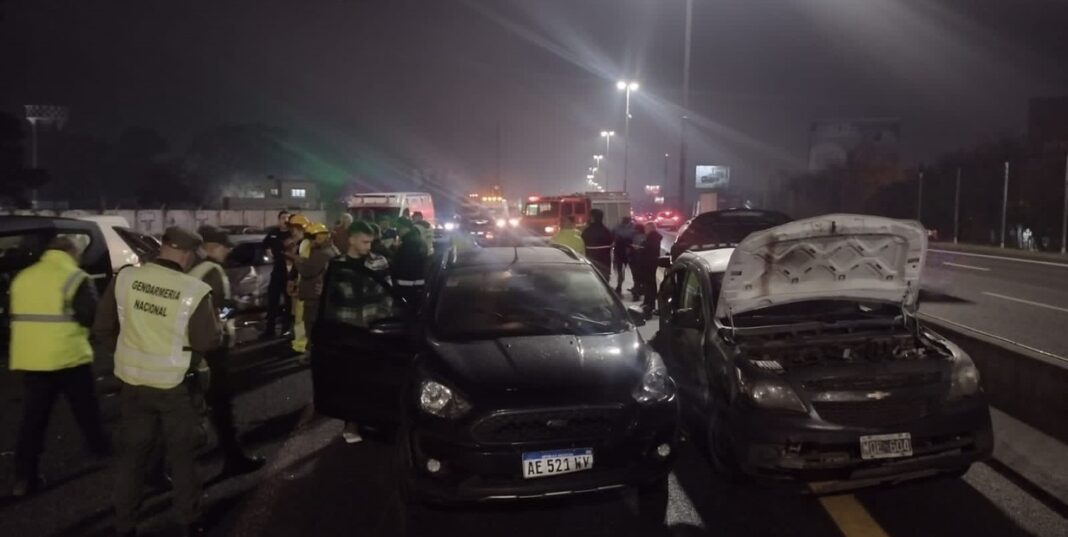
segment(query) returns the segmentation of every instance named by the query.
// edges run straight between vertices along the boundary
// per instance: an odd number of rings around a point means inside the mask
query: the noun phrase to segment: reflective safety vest
[[[199,304],[211,291],[210,286],[191,276],[154,263],[150,263],[139,267],[130,267],[116,275],[115,296],[120,324],[120,330],[115,353],[115,376],[129,385],[140,385],[163,389],[173,388],[181,383],[190,367],[192,353],[189,346],[188,329],[190,318]]]
[[[231,294],[230,283],[227,275],[222,266],[215,262],[210,260],[204,260],[191,269],[187,274],[199,280],[204,281],[208,274],[214,271],[218,273],[222,282],[223,296],[217,298],[217,300],[223,300],[227,301],[231,299]]]
[[[560,229],[550,240],[551,243],[567,246],[574,250],[580,255],[585,255],[585,244],[579,232],[574,229]]]
[[[89,276],[77,266],[75,259],[65,252],[57,250],[46,250],[38,262],[20,272],[10,286],[10,369],[29,371],[53,371],[90,363],[94,355],[89,342],[89,330],[78,323],[73,316],[72,301],[78,289]]]

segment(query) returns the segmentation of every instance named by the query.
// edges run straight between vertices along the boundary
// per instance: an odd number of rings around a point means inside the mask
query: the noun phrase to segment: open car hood
[[[920,223],[867,215],[833,214],[796,221],[751,234],[737,245],[728,263],[716,309],[716,317],[723,318],[772,306],[812,300],[865,300],[899,304],[910,310],[915,309],[919,292],[919,282],[927,251],[927,235]]]

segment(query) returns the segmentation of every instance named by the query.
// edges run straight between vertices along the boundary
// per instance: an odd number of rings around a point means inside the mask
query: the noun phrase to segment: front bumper
[[[980,396],[944,407],[937,412],[912,422],[897,425],[874,427],[840,426],[806,415],[764,411],[743,406],[732,410],[728,419],[728,433],[734,457],[743,473],[760,481],[799,481],[809,483],[850,482],[858,486],[926,477],[960,470],[975,462],[989,458],[993,449],[993,433],[987,404]],[[905,432],[911,434],[913,455],[908,457],[866,460],[861,458],[859,437],[863,436]]]
[[[408,492],[414,499],[435,502],[486,502],[555,497],[611,490],[629,486],[650,484],[665,477],[669,473],[679,445],[677,406],[673,403],[651,412],[643,412],[642,418],[631,425],[624,434],[617,437],[574,441],[563,440],[501,445],[487,445],[475,443],[465,433],[432,426],[422,427],[417,424],[404,436],[404,445],[398,447],[407,450],[409,464],[403,470]],[[528,479],[523,479],[522,456],[524,452],[593,447],[594,460],[593,469],[574,473]],[[430,459],[440,461],[441,469],[433,474],[426,467]],[[657,455],[657,446],[669,444],[672,452],[666,457]]]

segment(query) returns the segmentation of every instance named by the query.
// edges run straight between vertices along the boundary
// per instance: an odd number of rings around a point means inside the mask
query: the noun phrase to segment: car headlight
[[[555,233],[557,229],[556,226],[547,226],[543,229],[545,233],[550,234]]]
[[[969,356],[957,347],[954,352],[950,386],[947,396],[950,399],[957,399],[973,395],[979,392],[980,388],[980,375],[978,370]]]
[[[632,394],[635,400],[642,404],[651,404],[669,401],[676,395],[676,386],[658,354],[650,351],[640,385]]]
[[[506,227],[507,223],[508,222],[504,219],[497,219],[495,223],[497,228],[502,228]]]
[[[518,227],[520,223],[520,219],[518,218],[510,218],[508,221],[508,225],[511,227]]]
[[[471,405],[451,389],[441,383],[430,380],[425,380],[420,384],[419,405],[424,412],[441,418],[454,419],[461,417],[470,410]]]
[[[738,373],[741,390],[753,404],[761,408],[785,410],[803,413],[808,413],[807,407],[789,384],[784,380],[776,378],[759,379],[751,382],[746,380],[744,375],[739,368]]]
[[[444,229],[447,231],[451,231],[455,230],[457,226],[455,222],[446,222],[444,225]]]

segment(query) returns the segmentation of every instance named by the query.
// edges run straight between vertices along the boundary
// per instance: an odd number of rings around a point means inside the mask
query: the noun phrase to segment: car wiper
[[[582,314],[571,314],[570,318],[603,327],[609,327],[612,323],[608,321],[601,321],[590,318]]]

